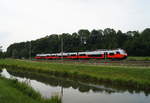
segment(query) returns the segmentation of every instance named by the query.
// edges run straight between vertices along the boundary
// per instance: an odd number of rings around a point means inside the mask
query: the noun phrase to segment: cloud
[[[150,14],[149,15],[150,6],[147,4],[150,4],[150,1],[146,0],[0,0],[0,32],[4,32],[0,34],[0,41],[3,41],[5,45],[5,48],[9,46],[10,43],[24,41],[36,39],[44,36],[57,33],[58,34],[60,34],[64,32],[68,32],[70,33],[78,31],[78,30],[83,28],[91,30],[94,29],[103,29],[108,27],[113,28],[117,30],[120,29],[124,31],[125,32],[129,30],[142,30],[145,28],[150,26],[150,20],[149,22]],[[2,36],[3,33],[6,34],[8,33],[8,36]]]

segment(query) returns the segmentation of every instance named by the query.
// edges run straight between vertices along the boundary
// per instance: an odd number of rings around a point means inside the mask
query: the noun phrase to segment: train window
[[[117,50],[116,54],[120,54],[119,50],[118,52]]]
[[[110,56],[113,56],[115,54],[113,53],[109,53]]]
[[[79,54],[79,56],[87,56],[84,54]]]
[[[103,55],[99,54],[93,54],[89,55],[89,57],[101,57]]]
[[[76,56],[76,54],[71,54],[71,56]]]
[[[63,55],[63,57],[68,57],[65,55]]]

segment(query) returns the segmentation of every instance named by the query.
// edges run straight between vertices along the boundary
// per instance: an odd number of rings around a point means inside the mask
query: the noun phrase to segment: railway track
[[[131,60],[122,60],[118,61],[106,60],[62,60],[64,61],[60,60],[37,60],[35,61],[45,62],[49,62],[60,63],[64,63],[69,64],[67,63],[71,64],[69,63],[74,64],[83,64],[98,65],[105,65],[120,66],[139,66],[150,67],[150,61],[144,61],[140,60],[136,61],[135,59],[135,61]]]

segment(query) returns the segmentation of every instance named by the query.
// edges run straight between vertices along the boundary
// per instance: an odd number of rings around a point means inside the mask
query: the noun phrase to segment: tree
[[[83,51],[87,50],[87,41],[89,38],[90,33],[89,30],[85,29],[82,29],[78,31],[80,42],[79,46],[81,51]]]
[[[124,32],[123,34],[121,30],[118,30],[117,35],[117,42],[118,48],[124,48],[124,45],[127,40],[127,36]]]
[[[13,49],[12,52],[12,58],[19,58],[18,52],[19,53],[16,49]]]
[[[124,44],[124,48],[127,50],[128,54],[128,55],[137,56],[142,56],[140,52],[144,49],[142,49],[143,47],[140,42],[140,33],[137,31],[128,31],[126,34],[126,39]]]
[[[76,32],[71,34],[67,33],[59,34],[53,34],[36,40],[23,42],[11,44],[7,49],[7,53],[6,53],[8,57],[21,58],[25,58],[29,57],[30,45],[31,43],[31,55],[33,58],[36,54],[45,53],[56,53],[61,52],[61,41],[63,38],[63,44],[64,42],[63,49],[64,47],[64,52],[73,52],[90,50],[103,49],[111,49],[122,48],[126,50],[129,55],[136,56],[150,56],[150,28],[145,29],[144,31],[140,33],[137,31],[129,31],[125,33],[124,33],[120,30],[116,32],[115,30],[110,28],[107,28],[103,30],[97,30],[93,29],[90,33],[88,29],[80,29],[77,34]],[[4,55],[6,54],[3,52],[2,51],[2,47],[0,47],[0,53]]]
[[[6,58],[6,52],[1,51],[3,50],[2,47],[3,46],[0,46],[0,58]]]
[[[102,48],[103,42],[102,44],[103,37],[102,32],[104,31],[98,30],[94,30],[96,29],[92,30],[88,40],[88,50],[91,50],[102,49]]]
[[[0,46],[0,58],[2,58],[3,57],[2,46]]]
[[[73,33],[71,37],[72,37],[71,41],[72,39],[72,51],[77,52],[78,52],[80,48],[79,47],[80,43],[80,39],[78,34],[76,33],[77,32]]]
[[[60,42],[61,40],[62,38],[63,40],[63,48],[64,52],[69,52],[70,51],[71,52],[73,48],[74,48],[71,34],[67,33],[63,33],[60,38]],[[61,44],[62,43],[60,43],[60,44]]]
[[[104,44],[104,47],[107,49],[113,49],[118,47],[117,39],[117,35],[115,30],[113,29],[107,28],[105,29],[104,30],[104,42],[103,40]]]
[[[29,58],[29,53],[27,49],[25,48],[21,50],[19,54],[20,54],[20,58]]]
[[[141,44],[141,50],[143,50],[139,53],[143,56],[150,56],[150,28],[148,28],[144,30],[141,34],[139,40],[140,46]]]

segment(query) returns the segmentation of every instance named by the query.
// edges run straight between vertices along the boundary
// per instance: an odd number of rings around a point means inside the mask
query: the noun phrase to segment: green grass
[[[1,67],[5,67],[13,69],[27,72],[33,72],[44,73],[49,75],[53,75],[72,78],[82,79],[86,81],[87,81],[106,82],[110,84],[116,85],[120,85],[125,86],[137,88],[146,90],[150,90],[150,67],[143,67],[117,66],[108,66],[110,65],[104,66],[98,66],[83,64],[68,64],[58,63],[40,62],[30,61],[20,60],[6,59],[2,59],[4,60],[0,60],[0,63]]]
[[[0,103],[61,103],[61,100],[55,97],[51,99],[46,99],[42,98],[40,94],[34,91],[31,87],[27,86],[27,84],[18,82],[17,80],[10,80],[0,77]]]
[[[128,60],[135,61],[150,61],[150,57],[141,57],[130,56],[126,59]]]

